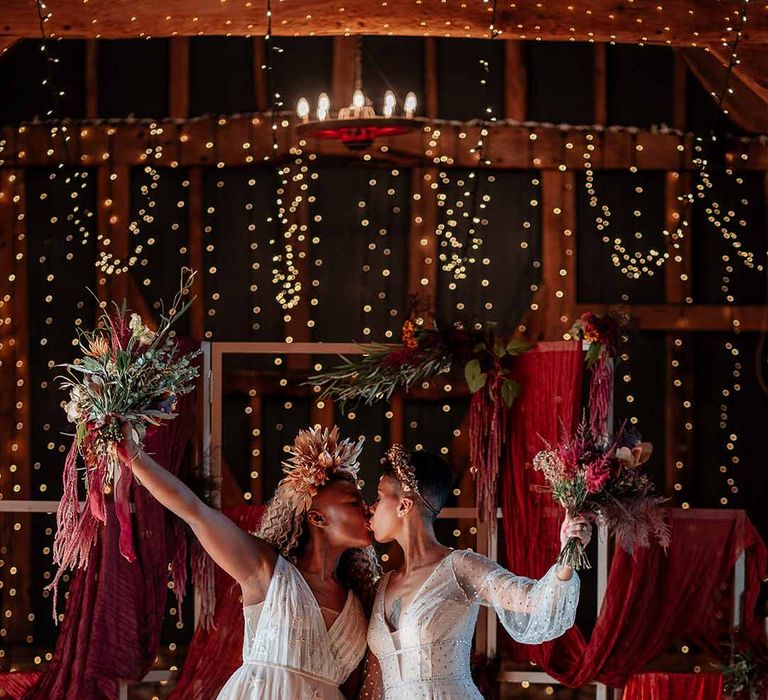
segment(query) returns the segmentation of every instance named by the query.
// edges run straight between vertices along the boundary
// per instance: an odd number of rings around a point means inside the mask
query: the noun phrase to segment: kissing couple
[[[363,440],[340,439],[338,428],[311,428],[298,434],[283,465],[285,476],[266,506],[257,532],[247,534],[221,512],[203,503],[187,485],[167,471],[134,442],[126,422],[119,454],[138,480],[162,505],[187,522],[211,558],[237,581],[241,589],[245,627],[242,663],[218,695],[219,700],[264,700],[364,698],[390,700],[483,700],[470,675],[470,651],[480,605],[492,607],[511,636],[518,642],[537,644],[560,636],[573,625],[579,597],[579,579],[571,567],[555,565],[539,581],[515,575],[493,561],[470,550],[451,549],[435,537],[434,524],[452,488],[450,468],[441,457],[426,451],[410,451],[395,443],[384,453],[376,503],[366,506],[356,482]],[[381,575],[371,538],[382,543],[397,542],[404,553],[401,567]],[[561,543],[574,536],[587,545],[592,533],[589,521],[565,516],[560,533]]]

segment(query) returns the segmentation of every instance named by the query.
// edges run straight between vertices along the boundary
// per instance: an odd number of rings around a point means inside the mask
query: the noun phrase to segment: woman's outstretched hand
[[[575,538],[579,540],[585,548],[588,545],[592,536],[592,522],[587,516],[580,516],[572,517],[566,513],[560,529],[560,543],[562,549],[570,538]]]
[[[123,437],[122,442],[118,445],[117,450],[119,458],[126,464],[130,466],[141,450],[140,446],[136,441],[134,437],[134,430],[130,422],[124,418],[119,418],[121,433]]]

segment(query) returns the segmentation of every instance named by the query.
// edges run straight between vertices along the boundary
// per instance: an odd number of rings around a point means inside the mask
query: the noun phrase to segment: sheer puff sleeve
[[[562,581],[555,576],[555,565],[539,580],[516,576],[488,558],[468,550],[457,552],[453,557],[453,567],[457,582],[467,596],[469,602],[493,608],[504,626],[515,641],[528,644],[537,644],[559,637],[574,624],[579,595],[580,584],[576,572],[569,581]]]

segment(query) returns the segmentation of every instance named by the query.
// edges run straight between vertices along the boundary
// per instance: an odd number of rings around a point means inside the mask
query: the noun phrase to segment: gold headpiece
[[[394,443],[387,451],[381,461],[383,465],[389,462],[402,489],[406,493],[415,493],[431,512],[437,515],[439,511],[434,508],[424,497],[419,490],[414,467],[411,463],[409,453],[401,444]]]
[[[278,485],[277,493],[284,500],[293,502],[298,511],[305,512],[311,507],[312,498],[316,495],[318,488],[325,484],[334,472],[343,472],[351,478],[356,479],[359,468],[359,459],[364,437],[355,442],[345,439],[339,442],[339,431],[337,426],[330,429],[311,428],[299,432],[295,439],[294,444],[285,450],[292,456],[282,463],[285,476]]]

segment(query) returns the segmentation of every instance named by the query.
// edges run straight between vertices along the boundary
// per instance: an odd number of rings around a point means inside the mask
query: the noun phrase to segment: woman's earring
[[[401,511],[402,512],[398,512],[398,517],[400,518],[404,517],[405,513]]]

